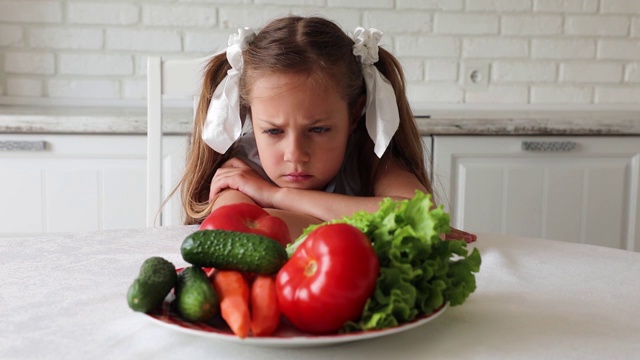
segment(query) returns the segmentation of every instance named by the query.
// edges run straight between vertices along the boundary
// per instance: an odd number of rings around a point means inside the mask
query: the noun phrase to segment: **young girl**
[[[187,224],[198,224],[215,208],[231,203],[248,202],[257,204],[285,220],[294,239],[310,224],[342,217],[360,210],[376,211],[382,198],[406,199],[414,196],[416,190],[431,193],[432,189],[426,173],[422,143],[406,96],[402,69],[397,59],[377,44],[382,34],[376,30],[357,29],[352,38],[332,22],[321,18],[291,16],[272,21],[255,35],[251,29],[240,29],[238,35],[231,38],[227,52],[213,57],[207,65],[185,173],[180,183]],[[476,236],[454,229],[447,237],[474,241]]]

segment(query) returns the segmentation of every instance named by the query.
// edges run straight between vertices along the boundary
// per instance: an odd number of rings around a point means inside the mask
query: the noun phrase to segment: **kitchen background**
[[[500,233],[576,242],[640,251],[640,0],[351,0],[0,0],[0,237],[29,236],[45,233],[89,231],[182,224],[179,195],[170,199],[159,215],[157,203],[168,196],[180,179],[192,128],[191,99],[170,104],[186,107],[165,112],[162,152],[147,150],[146,62],[149,55],[177,58],[206,56],[225,49],[229,35],[244,26],[259,28],[273,18],[289,14],[320,15],[334,20],[347,32],[360,25],[384,31],[383,45],[399,57],[407,74],[408,93],[424,145],[436,199],[450,213],[453,226],[476,233]]]
[[[102,1],[72,0],[0,0],[0,104],[89,105],[110,105],[144,106],[146,93],[146,56],[151,55],[178,57],[207,55],[224,49],[230,33],[243,26],[260,27],[270,19],[287,14],[320,15],[333,19],[347,32],[359,25],[377,28],[384,32],[383,44],[401,59],[409,83],[408,92],[411,100],[439,105],[480,104],[515,106],[530,105],[597,105],[601,107],[634,108],[640,103],[640,1],[636,0],[230,0],[106,0]]]

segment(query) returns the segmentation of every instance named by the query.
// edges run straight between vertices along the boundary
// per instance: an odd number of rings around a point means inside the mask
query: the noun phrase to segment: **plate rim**
[[[231,333],[206,331],[197,329],[197,325],[190,327],[179,324],[168,322],[161,319],[166,315],[150,313],[141,313],[148,319],[153,322],[177,331],[198,336],[205,338],[249,345],[269,347],[310,347],[331,345],[364,340],[400,333],[423,325],[438,318],[449,307],[449,303],[445,303],[431,313],[420,315],[409,322],[388,328],[353,332],[344,334],[332,334],[320,335],[306,334],[300,330],[296,330],[301,334],[294,334],[290,336],[273,336],[257,337],[249,336],[245,338],[241,338]],[[191,323],[182,321],[185,325]]]

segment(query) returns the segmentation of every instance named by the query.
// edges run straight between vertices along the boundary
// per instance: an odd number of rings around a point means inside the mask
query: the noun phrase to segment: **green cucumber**
[[[208,277],[202,269],[198,267],[188,267],[183,269],[179,275],[175,291],[175,303],[178,313],[185,319],[191,321],[205,321],[214,317],[218,311],[219,299]]]
[[[186,237],[182,243],[181,250],[183,259],[195,266],[206,267],[211,267],[223,270],[234,270],[269,275],[275,274],[286,262],[288,258],[285,248],[278,242],[262,235],[222,230],[199,230]]]
[[[138,277],[134,281],[129,288],[127,294],[127,299],[129,307],[135,311],[142,312],[148,312],[162,304],[165,298],[176,284],[177,276],[175,266],[170,262],[160,257],[151,257],[144,261],[140,269]]]

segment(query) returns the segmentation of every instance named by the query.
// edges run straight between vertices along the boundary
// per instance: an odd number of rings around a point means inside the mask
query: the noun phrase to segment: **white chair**
[[[200,91],[204,67],[209,59],[208,57],[185,59],[164,59],[160,57],[149,57],[147,71],[147,203],[146,210],[147,226],[162,225],[162,217],[159,211],[167,189],[163,189],[163,99],[178,99],[189,100],[189,104],[198,96]],[[159,223],[156,219],[160,219]]]

